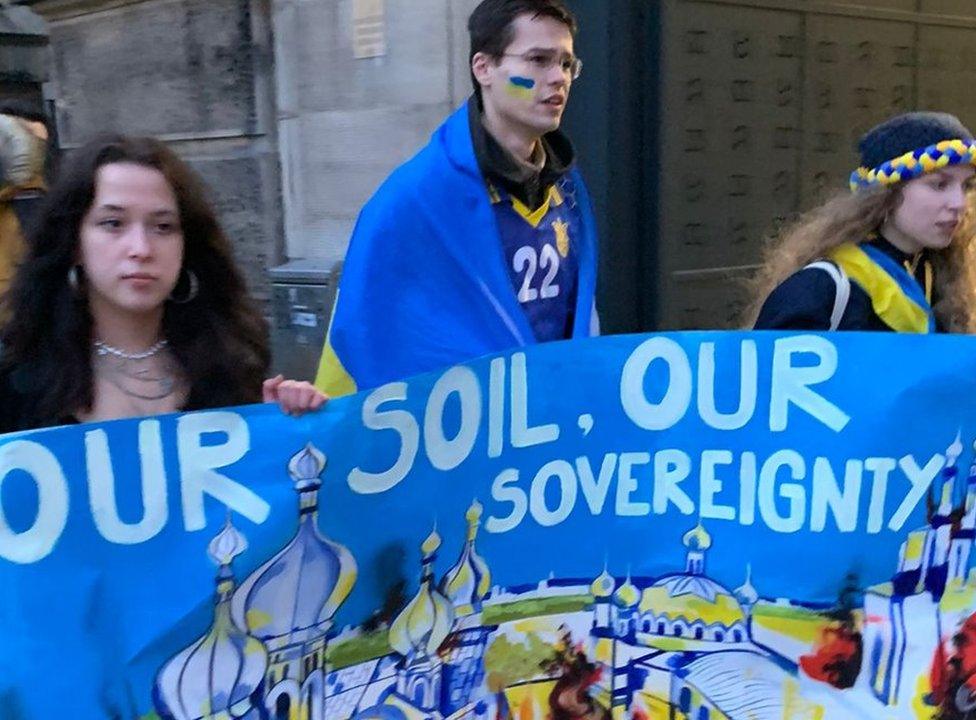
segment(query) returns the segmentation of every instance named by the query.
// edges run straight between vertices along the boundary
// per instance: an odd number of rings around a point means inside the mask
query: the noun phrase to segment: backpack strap
[[[851,289],[849,277],[838,265],[825,260],[812,262],[804,267],[804,269],[811,268],[822,270],[828,273],[834,281],[836,290],[830,321],[830,331],[838,329],[849,302]]]

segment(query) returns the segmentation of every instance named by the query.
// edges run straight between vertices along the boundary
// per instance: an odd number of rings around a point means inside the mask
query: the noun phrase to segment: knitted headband
[[[859,144],[861,164],[850,176],[850,186],[853,192],[867,187],[884,186],[910,180],[951,165],[967,164],[976,165],[976,141],[969,130],[954,116],[942,113],[913,112],[894,117],[869,131],[864,135]]]

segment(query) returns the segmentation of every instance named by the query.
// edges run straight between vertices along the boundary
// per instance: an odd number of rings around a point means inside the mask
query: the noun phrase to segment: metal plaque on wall
[[[353,0],[353,50],[355,59],[362,59],[382,56],[386,54],[386,26],[384,0]]]

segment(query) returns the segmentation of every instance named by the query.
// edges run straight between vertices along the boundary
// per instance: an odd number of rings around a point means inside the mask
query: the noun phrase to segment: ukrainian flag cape
[[[361,211],[347,254],[333,316],[315,384],[332,396],[347,394],[492,353],[536,343],[533,332],[513,290],[488,192],[476,159],[466,104],[449,117],[417,155],[393,172]],[[595,292],[597,236],[589,197],[580,174],[574,168],[569,177],[581,217],[582,237],[575,238],[580,267],[573,338],[590,336]]]

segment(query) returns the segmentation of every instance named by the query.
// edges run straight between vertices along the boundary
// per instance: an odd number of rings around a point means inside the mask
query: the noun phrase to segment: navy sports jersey
[[[551,187],[545,200],[539,208],[532,210],[504,190],[489,184],[489,191],[502,243],[502,249],[517,298],[538,341],[542,342],[565,339],[571,336],[576,302],[578,275],[578,259],[574,239],[581,232],[579,216],[574,207],[572,193],[563,193],[555,184]],[[566,189],[568,180],[558,185]]]

